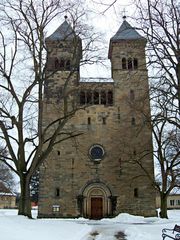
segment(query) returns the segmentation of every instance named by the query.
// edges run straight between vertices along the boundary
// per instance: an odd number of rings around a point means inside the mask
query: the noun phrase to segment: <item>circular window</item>
[[[89,153],[89,154],[92,160],[96,161],[100,161],[104,156],[105,152],[102,146],[100,145],[94,145],[90,148]]]

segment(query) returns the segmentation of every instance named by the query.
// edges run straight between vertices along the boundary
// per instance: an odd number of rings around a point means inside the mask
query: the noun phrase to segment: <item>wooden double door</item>
[[[92,197],[91,200],[91,219],[99,219],[103,218],[103,198],[101,197]]]

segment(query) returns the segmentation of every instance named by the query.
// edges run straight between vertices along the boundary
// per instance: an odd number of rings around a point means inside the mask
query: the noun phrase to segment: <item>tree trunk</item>
[[[161,194],[161,202],[160,213],[160,217],[163,218],[168,218],[167,211],[167,196],[163,194]]]
[[[178,104],[179,114],[180,112],[180,56],[178,56],[178,60],[177,58],[178,62],[176,66],[176,70],[177,80],[177,92],[178,100]]]
[[[29,217],[27,218],[32,218],[31,211],[31,201],[30,196],[29,181],[26,176],[22,176],[21,178],[20,176],[20,183],[21,193],[19,203],[19,208],[18,215],[23,215]]]

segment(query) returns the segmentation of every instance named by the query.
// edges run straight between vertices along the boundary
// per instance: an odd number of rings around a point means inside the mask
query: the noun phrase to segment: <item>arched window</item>
[[[98,91],[94,91],[94,100],[93,98],[94,102],[93,100],[94,104],[97,104],[95,105],[99,104],[99,92]]]
[[[132,70],[132,66],[133,68],[132,63],[132,58],[128,58],[128,69],[131,70]]]
[[[55,69],[57,70],[59,67],[59,61],[56,57],[55,62]]]
[[[86,93],[86,102],[88,105],[92,104],[92,91],[88,90]]]
[[[134,58],[134,69],[138,69],[138,59],[136,58]]]
[[[66,70],[70,70],[70,60],[67,60],[66,63]]]
[[[80,104],[83,105],[86,103],[85,98],[85,93],[86,92],[82,91],[80,93]]]
[[[60,64],[59,68],[60,66],[60,69],[64,69],[65,63],[64,59],[61,59]]]
[[[127,69],[126,60],[126,58],[122,58],[122,69]]]
[[[106,92],[105,91],[101,91],[101,104],[106,105]]]
[[[108,101],[108,105],[113,105],[113,91],[111,90],[109,90],[107,96]]]

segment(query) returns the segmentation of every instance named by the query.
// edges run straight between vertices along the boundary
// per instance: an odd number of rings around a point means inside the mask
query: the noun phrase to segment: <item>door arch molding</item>
[[[81,191],[81,196],[83,197],[82,206],[83,212],[83,216],[87,218],[93,218],[93,213],[92,215],[93,209],[92,200],[95,199],[101,199],[102,205],[102,216],[99,216],[99,218],[104,217],[110,216],[112,214],[112,210],[111,201],[112,194],[110,190],[104,183],[100,182],[92,183],[85,185]]]

